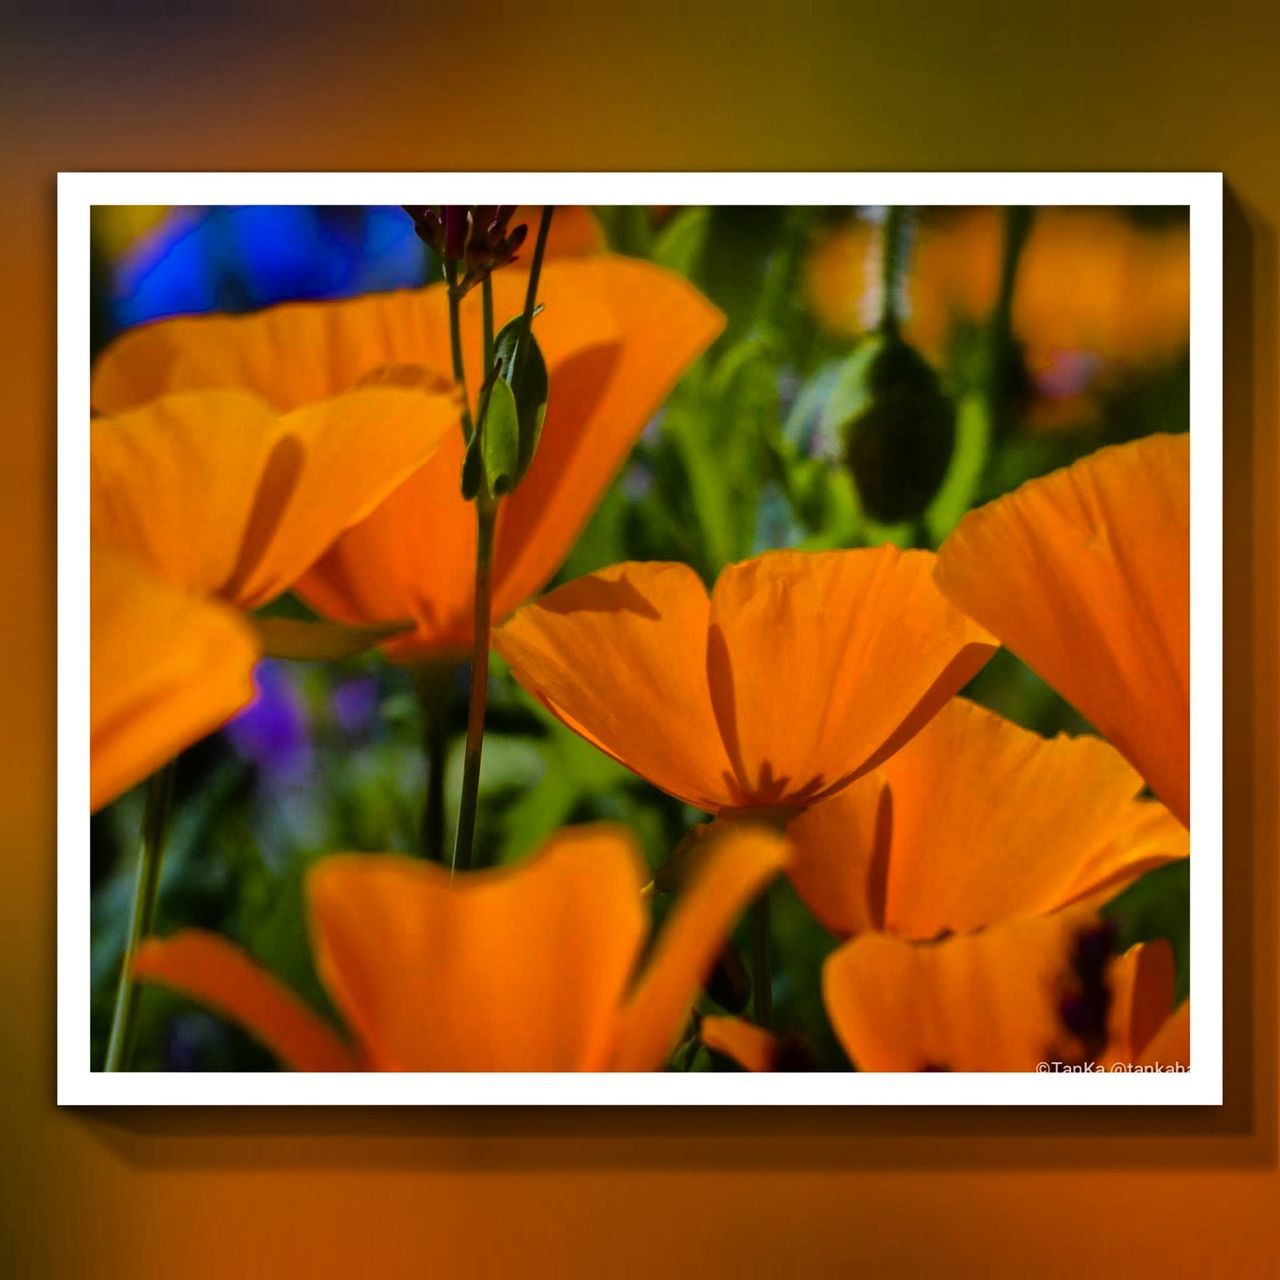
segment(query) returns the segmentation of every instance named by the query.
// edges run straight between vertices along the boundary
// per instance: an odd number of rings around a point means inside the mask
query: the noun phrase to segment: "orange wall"
[[[227,6],[197,29],[175,17],[116,27],[6,17],[0,97],[5,163],[0,215],[0,327],[6,415],[0,430],[0,659],[5,733],[0,734],[0,1251],[12,1276],[213,1276],[270,1274],[481,1275],[684,1273],[1050,1274],[1258,1274],[1280,1255],[1280,1174],[1277,1170],[1276,758],[1277,224],[1280,220],[1279,27],[1227,2],[1190,10],[1113,3],[1064,8],[912,5],[716,6],[678,31],[647,4],[535,17],[544,6],[483,5],[484,26],[426,5],[416,19],[322,18],[314,5],[293,21],[240,18]],[[72,1113],[53,1108],[53,173],[60,169],[413,168],[1159,168],[1224,170],[1234,202],[1228,212],[1228,557],[1227,1106],[1220,1111],[655,1113]]]

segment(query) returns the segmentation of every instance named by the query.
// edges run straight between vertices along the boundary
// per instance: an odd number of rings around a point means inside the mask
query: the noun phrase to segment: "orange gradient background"
[[[5,16],[0,101],[5,157],[0,243],[4,400],[0,473],[0,671],[4,682],[0,780],[0,1251],[9,1276],[505,1275],[1026,1274],[1266,1274],[1280,1254],[1277,1089],[1277,347],[1277,23],[1228,2],[1204,9],[1088,3],[1053,17],[1039,6],[871,4],[707,7],[702,17],[664,16],[664,6],[518,7],[502,4],[426,6],[413,18],[309,5],[292,20],[246,17],[233,5],[206,19],[86,20]],[[1222,169],[1227,176],[1226,1104],[1222,1109],[623,1111],[58,1111],[54,1104],[54,173],[60,169],[413,169],[524,169]]]

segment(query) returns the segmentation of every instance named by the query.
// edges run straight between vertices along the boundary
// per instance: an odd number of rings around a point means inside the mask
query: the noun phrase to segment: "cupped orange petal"
[[[748,805],[793,805],[817,802],[889,757],[925,725],[995,652],[994,640],[944,598],[933,583],[934,558],[929,552],[883,548],[829,552],[771,552],[724,569],[713,591],[707,664],[713,703],[741,796]]]
[[[613,320],[617,354],[604,379],[602,368],[584,359],[558,390],[553,372],[546,420],[538,452],[524,480],[507,503],[495,550],[495,612],[500,617],[540,589],[563,560],[632,446],[683,373],[722,331],[725,316],[681,276],[647,263],[609,254],[550,263],[539,295],[546,305],[545,328],[564,323],[561,312],[573,312],[579,296],[600,299]]]
[[[353,1050],[314,1012],[238,947],[223,938],[201,930],[188,929],[164,939],[150,937],[141,944],[134,958],[133,973],[138,979],[166,986],[198,1001],[251,1033],[293,1070],[337,1072],[361,1069]]]
[[[140,781],[183,749],[213,730],[252,699],[252,670],[258,652],[250,627],[233,610],[157,580],[119,551],[93,542],[90,563],[90,713],[91,809],[98,809]]]
[[[826,927],[844,935],[871,927],[922,940],[946,931],[963,932],[1014,917],[1045,914],[1083,898],[1115,893],[1142,873],[1189,854],[1188,832],[1160,804],[1136,799],[1142,780],[1112,746],[1093,736],[1044,739],[965,699],[955,698],[917,736],[874,773],[795,819],[787,830],[796,847],[792,876],[800,893]]]
[[[964,517],[940,551],[937,577],[940,588],[1042,676],[1115,744],[1180,820],[1189,824],[1189,690],[1189,437],[1156,435],[1124,445],[1107,447],[1065,469],[1034,481]]]
[[[710,833],[690,883],[685,887],[639,983],[623,1012],[611,1064],[613,1070],[644,1071],[659,1067],[672,1048],[692,1002],[725,937],[744,908],[786,864],[789,849],[785,840],[764,828],[744,827]]]
[[[1083,922],[1079,913],[1065,912],[1051,916],[1011,921],[973,934],[956,935],[934,943],[917,943],[879,932],[859,935],[828,958],[823,973],[824,1000],[834,1031],[857,1068],[869,1071],[1031,1071],[1041,1061],[1069,1061],[1076,1045],[1058,1015],[1063,978],[1069,969],[1073,944]]]
[[[779,1045],[776,1037],[771,1033],[740,1018],[728,1016],[707,1016],[701,1020],[699,1029],[701,1041],[709,1049],[731,1059],[746,1071],[757,1072],[773,1071],[778,1055]]]
[[[549,368],[549,397],[538,454],[516,492],[502,503],[494,553],[493,612],[500,619],[543,586],[559,565],[637,438],[680,375],[720,331],[724,317],[683,279],[649,264],[611,255],[547,262],[540,280],[539,300],[544,309],[534,326]],[[411,657],[427,652],[466,652],[472,639],[472,564],[475,541],[474,509],[460,496],[461,443],[454,442],[360,525],[346,534],[300,584],[300,593],[317,609],[348,623],[412,616],[420,623],[416,633],[387,647],[394,656]],[[528,277],[510,269],[494,276],[508,290]]]
[[[322,979],[377,1069],[430,1071],[573,1070],[596,1067],[612,1040],[615,1021],[647,929],[640,896],[644,864],[631,838],[621,828],[591,827],[559,833],[530,860],[513,868],[471,873],[452,880],[446,868],[393,856],[347,855],[323,859],[310,873],[307,888],[315,954]]]
[[[287,303],[246,315],[209,315],[163,319],[128,330],[103,351],[94,365],[91,393],[94,410],[114,415],[173,392],[236,388],[256,394],[280,413],[344,394],[381,369],[415,366],[445,374],[450,368],[448,314],[443,289],[380,293],[345,301]]]
[[[626,563],[575,580],[524,607],[495,632],[495,645],[520,683],[570,728],[658,787],[698,807],[712,811],[734,801],[731,766],[720,739],[707,684],[706,649],[710,603],[702,583],[691,569],[680,564]]]
[[[128,550],[165,579],[192,590],[217,595],[244,608],[254,608],[286,590],[346,527],[361,519],[428,458],[458,418],[454,397],[385,386],[370,388],[279,415],[256,396],[232,390],[169,395],[118,417],[95,419],[91,426],[91,526],[95,537]]]

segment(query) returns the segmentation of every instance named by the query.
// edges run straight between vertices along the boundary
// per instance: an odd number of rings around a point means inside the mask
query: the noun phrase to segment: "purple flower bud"
[[[468,208],[464,206],[444,206],[443,210],[444,240],[444,256],[451,261],[459,261],[463,259],[467,247],[468,237]]]

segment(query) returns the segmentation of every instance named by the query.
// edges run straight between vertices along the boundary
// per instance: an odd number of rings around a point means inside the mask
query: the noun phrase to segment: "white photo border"
[[[1222,175],[1218,173],[458,173],[62,173],[58,177],[57,648],[57,1097],[58,1105],[808,1105],[1218,1105],[1222,1103],[1222,527],[1223,523],[1222,294]],[[93,205],[346,205],[358,194],[362,204],[510,203],[553,204],[1188,206],[1191,251],[1191,739],[1194,855],[1190,862],[1192,1067],[1183,1073],[816,1073],[803,1075],[735,1073],[332,1073],[107,1073],[90,1069],[89,682],[89,467],[84,426],[89,418],[89,296],[90,210]]]

